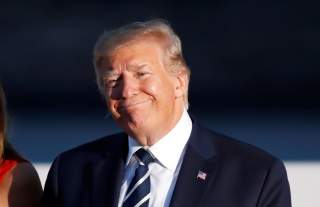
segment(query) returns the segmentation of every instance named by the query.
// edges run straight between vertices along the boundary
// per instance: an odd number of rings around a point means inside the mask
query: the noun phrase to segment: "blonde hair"
[[[189,104],[188,101],[188,87],[190,76],[190,70],[186,63],[182,54],[181,42],[179,38],[175,33],[168,23],[164,20],[160,19],[149,20],[151,21],[141,22],[136,22],[126,25],[114,30],[104,32],[98,39],[95,45],[94,50],[94,57],[93,59],[98,87],[102,95],[104,95],[103,72],[99,68],[103,60],[108,60],[110,54],[118,48],[131,42],[136,41],[142,41],[146,39],[161,42],[163,46],[165,52],[167,71],[173,74],[178,75],[182,72],[186,73],[187,77],[187,85],[184,97],[184,101],[187,109]]]
[[[0,158],[2,158],[3,157],[5,141],[6,137],[7,120],[6,105],[5,96],[4,91],[0,83]]]

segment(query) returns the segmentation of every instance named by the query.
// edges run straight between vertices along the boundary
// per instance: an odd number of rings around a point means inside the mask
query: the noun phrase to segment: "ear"
[[[186,92],[187,83],[188,79],[187,81],[187,76],[186,72],[183,71],[181,72],[175,76],[175,98],[179,98],[184,96]]]

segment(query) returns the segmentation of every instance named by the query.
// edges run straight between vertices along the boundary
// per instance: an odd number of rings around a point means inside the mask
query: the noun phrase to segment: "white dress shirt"
[[[149,202],[149,207],[167,207],[169,206],[172,195],[185,151],[185,147],[191,133],[192,127],[192,122],[186,110],[184,111],[180,119],[174,128],[157,142],[147,149],[157,161],[149,164],[151,188],[151,196]],[[138,160],[133,155],[141,146],[133,138],[129,137],[128,142],[129,147],[125,172],[120,191],[118,207],[121,207],[128,187],[134,175],[135,170],[138,165]]]

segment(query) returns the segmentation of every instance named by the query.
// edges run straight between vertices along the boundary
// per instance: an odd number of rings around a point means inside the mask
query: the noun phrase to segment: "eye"
[[[147,74],[146,72],[138,72],[137,75],[139,77],[141,77]]]
[[[147,77],[150,73],[146,71],[138,71],[136,74],[136,78],[140,78],[139,79]]]
[[[118,78],[113,78],[111,79],[112,78],[105,80],[105,86],[108,88],[113,88],[117,85],[118,81]]]

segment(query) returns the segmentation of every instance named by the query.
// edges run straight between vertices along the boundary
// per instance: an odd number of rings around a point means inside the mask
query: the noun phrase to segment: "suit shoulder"
[[[120,150],[127,142],[127,135],[123,133],[117,133],[100,138],[87,143],[82,144],[74,148],[68,150],[61,153],[58,157],[67,157],[84,154],[88,155],[95,154],[104,153],[102,154],[115,152],[116,150]]]
[[[200,127],[199,130],[202,137],[206,137],[210,139],[211,147],[213,146],[215,152],[218,155],[228,158],[232,158],[232,160],[251,161],[255,161],[271,163],[281,161],[276,157],[270,153],[260,148],[253,145],[230,137],[213,131],[213,130],[204,127]]]

